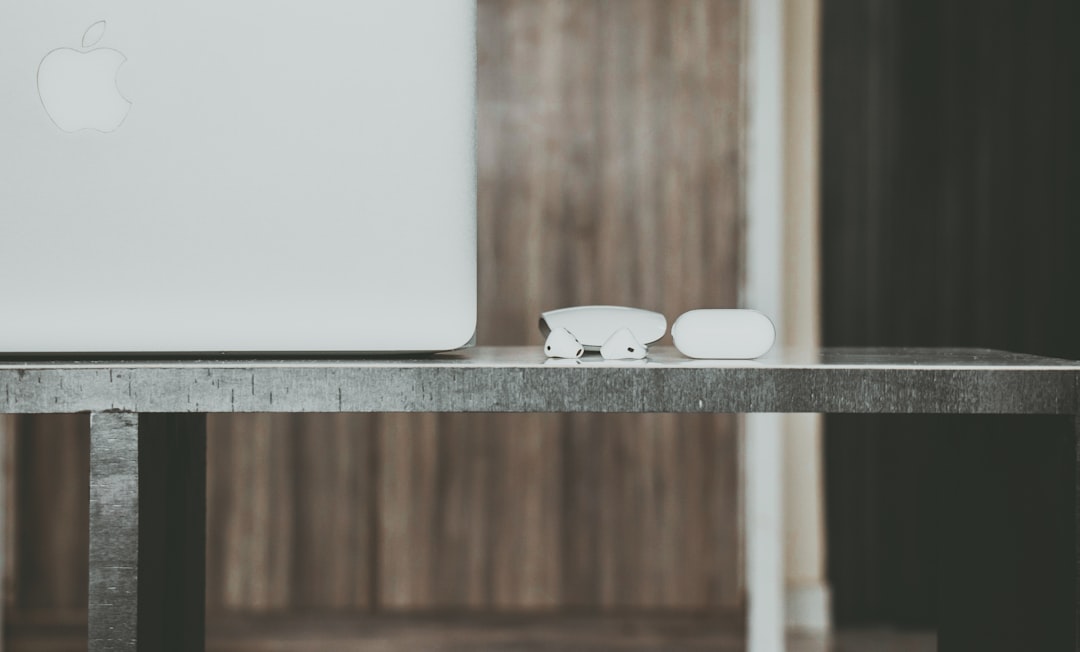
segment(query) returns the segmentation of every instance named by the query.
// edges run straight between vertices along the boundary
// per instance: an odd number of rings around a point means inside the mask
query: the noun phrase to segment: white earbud
[[[624,328],[615,332],[605,341],[600,350],[601,356],[607,360],[623,360],[628,359],[639,360],[646,357],[648,350],[646,345],[640,343],[629,329]]]
[[[564,328],[556,328],[551,331],[546,340],[544,349],[547,357],[553,358],[576,359],[581,357],[584,352],[584,348],[572,334]]]

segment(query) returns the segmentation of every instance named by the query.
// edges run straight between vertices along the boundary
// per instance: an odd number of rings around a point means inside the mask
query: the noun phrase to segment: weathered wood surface
[[[89,419],[84,415],[10,416],[8,471],[12,473],[10,486],[12,491],[6,502],[7,534],[9,563],[6,568],[5,587],[12,593],[6,598],[12,608],[68,614],[81,611],[85,617],[87,586]]]
[[[90,444],[88,645],[90,652],[157,650],[164,652],[198,652],[204,645],[205,541],[205,415],[139,415],[127,413],[96,413],[91,416]]]
[[[215,415],[209,418],[208,455],[211,462],[208,480],[207,608],[211,613],[223,610],[368,610],[374,603],[374,490],[375,436],[371,427],[380,417],[342,414],[308,415]]]
[[[126,362],[0,362],[0,409],[14,414],[114,410],[137,412],[530,412],[651,413],[848,412],[1041,414],[1074,414],[1077,410],[1076,381],[1080,363],[977,349],[844,349],[803,352],[782,351],[755,361],[701,361],[686,359],[669,347],[656,347],[646,363],[606,362],[595,356],[574,365],[550,364],[538,347],[483,347],[423,359],[254,361]]]
[[[735,438],[720,431],[727,417],[701,416],[709,444],[686,442],[695,459],[677,470],[678,456],[663,453],[676,425],[670,416],[623,417],[622,428],[595,433],[603,439],[598,454],[588,450],[588,435],[566,436],[567,415],[429,415],[393,415],[217,415],[211,418],[210,455],[216,462],[210,484],[209,609],[253,609],[438,609],[509,610],[660,606],[700,611],[704,605],[739,605],[723,591],[737,585],[738,566],[725,564],[717,543],[738,547],[738,519],[705,519],[702,512],[721,513],[737,490],[737,475],[710,472],[734,456]],[[297,456],[315,440],[338,471],[307,472],[309,461]],[[628,440],[628,432],[642,433],[652,447],[640,451]],[[319,541],[317,548],[303,549],[299,542],[306,537]]]
[[[92,419],[90,439],[89,560],[90,568],[88,613],[89,623],[88,641],[90,650],[98,651],[137,652],[139,532],[139,488],[138,415],[117,413],[99,414]]]
[[[380,429],[378,467],[378,538],[380,607],[391,610],[426,609],[518,610],[523,609],[552,609],[564,606],[560,578],[563,524],[559,488],[565,477],[562,473],[557,415],[424,415],[406,420],[390,416]]]

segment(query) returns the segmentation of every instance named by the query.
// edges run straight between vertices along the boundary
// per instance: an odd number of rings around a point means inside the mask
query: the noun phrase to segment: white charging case
[[[630,330],[636,340],[642,344],[649,345],[661,339],[667,331],[667,321],[663,314],[636,308],[613,306],[579,306],[550,311],[542,313],[539,325],[542,334],[546,337],[553,329],[564,328],[571,333],[586,350],[597,351],[615,332],[625,328]]]
[[[676,349],[688,357],[702,359],[751,359],[760,357],[771,349],[775,341],[775,329],[770,319],[760,312],[742,309],[703,309],[686,312],[676,320],[671,330]]]

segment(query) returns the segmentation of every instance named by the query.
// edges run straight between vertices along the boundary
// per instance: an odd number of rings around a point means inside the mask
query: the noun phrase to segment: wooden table
[[[1046,603],[1026,626],[1049,633],[1060,649],[1077,649],[1078,489],[1076,463],[1080,456],[1080,363],[986,350],[934,349],[840,349],[776,352],[758,361],[689,361],[670,348],[656,347],[646,362],[614,363],[590,358],[579,363],[545,360],[539,347],[483,347],[418,359],[406,358],[53,360],[23,359],[0,361],[0,414],[87,413],[91,414],[89,650],[200,650],[204,648],[205,414],[235,412],[539,412],[706,413],[799,412],[1058,415],[1068,434],[1069,474],[1053,478],[1069,496],[1068,507],[1053,510],[1070,541],[1052,551],[1057,589],[1029,599]],[[943,612],[938,632],[960,650],[975,624],[965,617],[950,621]],[[966,575],[964,587],[950,586],[949,599],[974,601],[999,587]],[[979,624],[981,640],[1008,614],[986,613]],[[983,533],[976,528],[957,534],[966,539],[948,550],[980,545]],[[941,574],[948,583],[949,560],[942,558]],[[1023,563],[1022,559],[1002,559],[1002,564]]]

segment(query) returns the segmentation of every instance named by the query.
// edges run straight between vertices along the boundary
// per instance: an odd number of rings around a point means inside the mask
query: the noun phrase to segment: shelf
[[[539,346],[531,347],[483,347],[419,358],[238,359],[226,357],[202,359],[68,360],[12,359],[0,362],[0,413],[67,413],[99,411],[201,413],[240,412],[775,412],[1070,414],[1078,412],[1077,388],[1080,363],[979,349],[836,349],[778,352],[755,361],[705,361],[686,359],[671,347],[655,347],[647,361],[605,362],[596,355],[579,361],[546,360]]]

